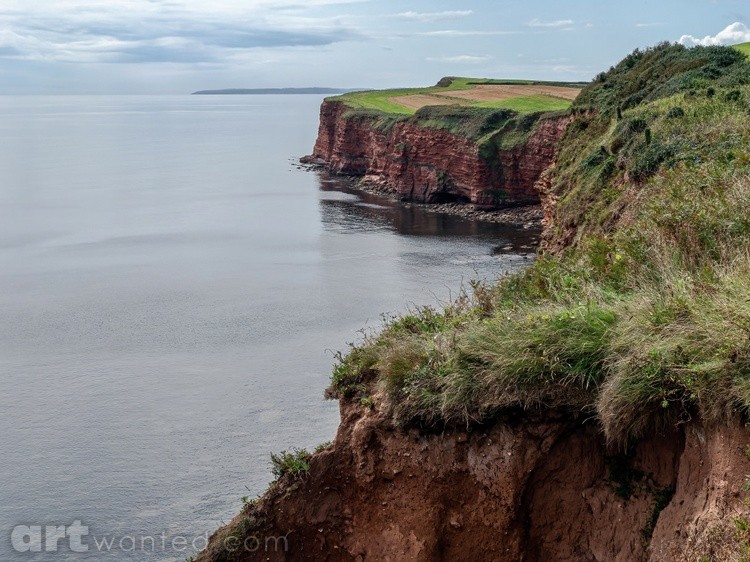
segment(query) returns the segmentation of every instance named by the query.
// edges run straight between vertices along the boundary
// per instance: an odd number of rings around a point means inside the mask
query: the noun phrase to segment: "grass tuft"
[[[271,467],[274,477],[278,479],[283,477],[287,477],[294,480],[299,480],[304,478],[308,473],[310,469],[310,459],[312,455],[305,449],[293,449],[283,451],[279,453],[271,453]]]

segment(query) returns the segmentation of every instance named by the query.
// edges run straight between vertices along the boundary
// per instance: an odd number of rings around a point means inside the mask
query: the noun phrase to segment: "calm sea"
[[[445,300],[473,277],[493,278],[528,263],[530,233],[399,206],[379,198],[350,191],[340,181],[297,168],[293,161],[313,148],[320,96],[100,96],[96,97],[0,97],[0,560],[183,560],[193,552],[190,543],[225,522],[241,508],[241,496],[257,496],[270,481],[269,452],[291,447],[312,447],[333,437],[338,419],[337,404],[321,398],[333,361],[332,352],[357,339],[360,327],[378,327],[381,313]],[[59,541],[59,552],[45,552],[32,525],[70,525],[77,521],[88,528],[88,553],[71,552],[68,538]],[[10,535],[17,524],[31,527],[15,532],[40,553],[14,551]],[[174,536],[188,539],[185,551],[170,544]]]

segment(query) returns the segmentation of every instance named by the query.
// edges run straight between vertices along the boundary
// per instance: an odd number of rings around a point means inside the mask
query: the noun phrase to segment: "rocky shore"
[[[485,208],[469,203],[450,202],[446,203],[422,203],[403,199],[377,177],[370,176],[360,177],[345,175],[335,175],[340,180],[345,182],[347,188],[376,195],[396,201],[407,207],[412,206],[421,208],[429,212],[448,214],[464,218],[468,220],[475,220],[520,227],[525,229],[540,228],[544,218],[544,214],[541,204],[537,203],[520,204],[516,206],[497,209]],[[298,168],[321,173],[329,173],[323,164],[309,161],[309,157],[302,157],[298,163]]]

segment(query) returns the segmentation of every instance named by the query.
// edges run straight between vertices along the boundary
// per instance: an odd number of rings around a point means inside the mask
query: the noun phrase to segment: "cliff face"
[[[402,120],[386,128],[376,126],[377,118],[369,115],[346,116],[348,109],[341,102],[325,101],[321,107],[319,132],[313,153],[306,161],[324,164],[331,172],[363,176],[397,194],[401,199],[420,202],[465,202],[484,207],[495,207],[540,201],[534,184],[554,160],[557,143],[571,119],[567,117],[542,119],[524,142],[512,147],[483,154],[479,144],[463,136],[438,128],[421,126],[413,120]]]
[[[553,415],[508,417],[491,426],[471,431],[452,430],[439,434],[397,431],[378,409],[342,401],[342,422],[333,445],[312,458],[309,475],[299,482],[283,478],[260,500],[215,534],[200,560],[491,560],[512,562],[585,561],[625,561],[729,560],[740,548],[732,520],[741,500],[741,489],[750,464],[744,452],[749,433],[738,424],[710,430],[696,424],[639,442],[627,455],[608,450],[595,426]]]

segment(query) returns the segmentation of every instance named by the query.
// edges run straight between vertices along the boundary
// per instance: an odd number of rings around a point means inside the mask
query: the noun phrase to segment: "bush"
[[[684,110],[680,107],[673,107],[667,112],[666,117],[669,119],[681,118],[685,116],[685,114]]]
[[[725,101],[732,102],[737,102],[741,100],[743,96],[742,97],[742,93],[738,90],[733,90],[728,92],[727,92],[724,97]]]
[[[445,106],[426,106],[419,109],[412,118],[420,126],[446,129],[452,133],[463,136],[473,140],[477,140],[491,132],[499,130],[518,115],[511,110],[447,105]]]
[[[647,130],[648,124],[645,119],[641,118],[632,118],[628,123],[628,132],[632,134],[633,133],[641,133]]]
[[[630,171],[632,179],[638,182],[643,182],[655,174],[663,163],[674,164],[674,158],[678,152],[674,145],[660,142],[647,142],[647,146],[636,152]]]
[[[636,107],[641,104],[668,97],[678,93],[708,87],[707,95],[714,95],[716,87],[746,84],[750,73],[750,62],[741,52],[725,47],[700,47],[689,48],[676,44],[663,43],[646,50],[636,50],[607,72],[602,74],[583,90],[574,103],[574,108],[580,106],[593,106],[601,113],[615,115],[618,107],[624,110]]]

